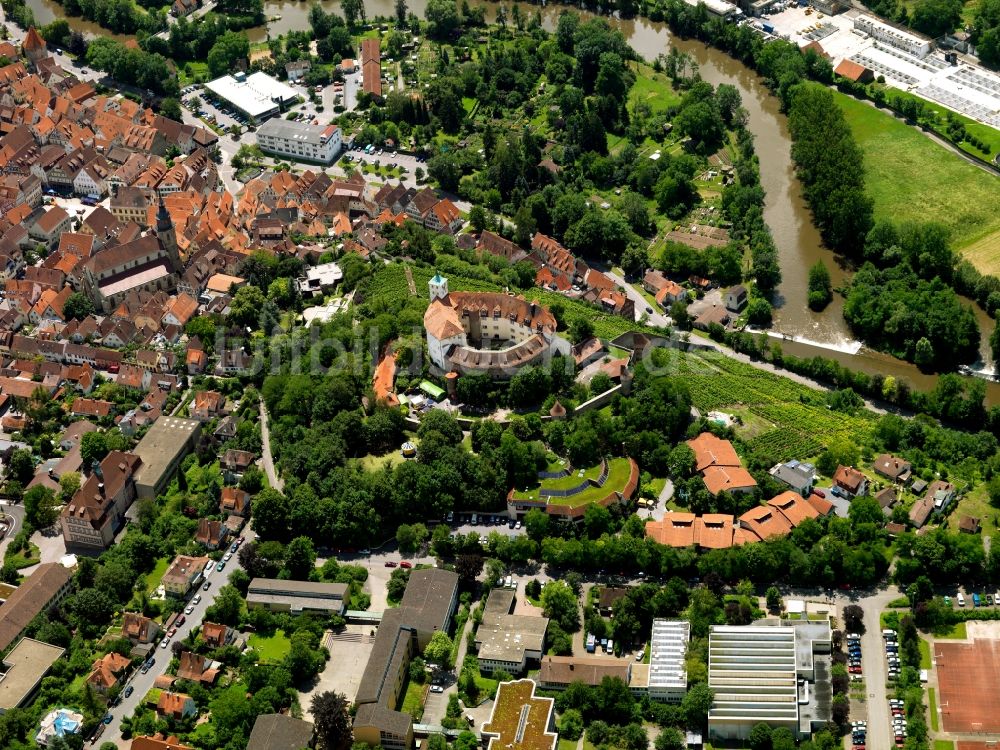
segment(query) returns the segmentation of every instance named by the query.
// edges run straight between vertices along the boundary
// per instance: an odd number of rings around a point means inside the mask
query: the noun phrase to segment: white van
[[[962,593],[960,592],[959,592],[956,597],[957,602],[959,607],[964,607],[965,605],[965,599]]]

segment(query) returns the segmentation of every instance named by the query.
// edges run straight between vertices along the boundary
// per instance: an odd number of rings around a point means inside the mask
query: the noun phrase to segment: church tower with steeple
[[[183,271],[183,265],[181,261],[174,228],[172,220],[161,195],[159,201],[155,227],[155,234],[167,254],[174,272],[180,275]]]

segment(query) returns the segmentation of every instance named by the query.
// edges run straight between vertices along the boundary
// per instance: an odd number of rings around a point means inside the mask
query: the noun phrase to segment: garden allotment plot
[[[860,445],[870,434],[876,416],[864,410],[851,414],[829,410],[825,402],[824,393],[717,353],[688,354],[680,377],[689,387],[694,405],[703,413],[717,410],[739,415],[744,421],[744,427],[737,427],[737,432],[752,451],[762,457],[775,462],[794,457],[802,459],[815,456],[833,440],[844,439]]]

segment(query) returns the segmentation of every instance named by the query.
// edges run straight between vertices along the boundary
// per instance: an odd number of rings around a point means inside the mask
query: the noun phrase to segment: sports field
[[[939,685],[939,703],[944,731],[950,733],[1000,733],[1000,692],[987,686],[996,686],[1000,678],[1000,640],[992,638],[976,638],[970,643],[936,641],[934,647]]]
[[[954,246],[982,272],[1000,274],[1000,178],[970,164],[930,139],[927,135],[884,112],[846,95],[834,93],[864,153],[867,189],[875,201],[876,216],[892,218],[898,221],[936,221],[949,228]]]

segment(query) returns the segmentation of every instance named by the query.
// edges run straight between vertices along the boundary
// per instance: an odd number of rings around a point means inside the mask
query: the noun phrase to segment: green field
[[[936,703],[936,696],[934,688],[928,688],[929,716],[929,721],[931,729],[936,732],[938,731],[938,719]],[[938,748],[938,743],[935,741],[935,750],[944,750]],[[952,745],[949,741],[948,746]]]
[[[651,66],[641,63],[630,63],[630,67],[637,73],[634,86],[629,91],[628,103],[630,111],[637,102],[644,102],[654,111],[661,111],[680,103],[682,97],[674,91],[669,78],[665,74],[655,72]]]
[[[983,273],[1000,273],[1000,179],[966,162],[895,117],[843,94],[834,93],[865,155],[865,172],[867,188],[875,203],[876,216],[902,221],[935,221],[947,226],[951,232],[954,246]]]
[[[948,115],[964,125],[968,133],[978,138],[987,144],[991,153],[987,155],[965,142],[957,145],[963,150],[979,158],[988,160],[1000,151],[1000,131],[950,110],[932,101],[898,89],[886,87],[887,95],[905,99],[909,99],[919,102],[923,105],[925,112],[932,112],[936,117],[936,122],[931,122],[935,127],[943,130],[946,125]]]
[[[630,476],[630,465],[627,458],[610,458],[608,462],[608,478],[602,487],[591,487],[577,494],[568,497],[550,498],[550,503],[576,507],[603,500],[611,491],[619,491],[624,487]],[[578,470],[568,476],[557,479],[546,480],[536,487],[526,491],[515,492],[515,499],[536,501],[540,499],[538,492],[543,487],[547,489],[567,489],[577,486],[586,479],[597,479],[602,471],[599,464],[583,471],[583,477]]]
[[[256,634],[252,634],[249,638],[249,646],[257,651],[261,662],[278,663],[290,652],[290,641],[285,635],[283,631],[279,629],[272,636],[266,637]]]
[[[930,669],[932,666],[932,662],[930,649],[930,645],[926,639],[919,638],[918,643],[920,655],[920,669]]]

